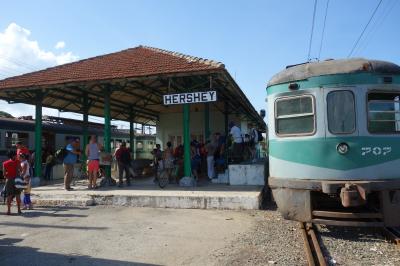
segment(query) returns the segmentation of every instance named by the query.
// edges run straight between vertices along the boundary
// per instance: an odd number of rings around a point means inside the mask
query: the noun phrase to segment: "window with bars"
[[[370,133],[400,133],[400,92],[373,92],[368,94],[368,129]]]

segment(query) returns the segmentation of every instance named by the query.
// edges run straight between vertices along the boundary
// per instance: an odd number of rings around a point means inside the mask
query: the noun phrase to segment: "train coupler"
[[[362,206],[366,204],[367,196],[365,189],[361,186],[349,183],[346,183],[344,187],[341,188],[340,196],[342,205],[345,207],[355,207]]]

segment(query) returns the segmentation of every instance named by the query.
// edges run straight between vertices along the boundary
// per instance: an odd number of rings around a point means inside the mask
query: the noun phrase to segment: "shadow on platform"
[[[10,238],[0,239],[0,260],[3,265],[55,265],[59,266],[68,265],[94,265],[115,266],[119,265],[126,266],[156,266],[156,264],[150,264],[135,262],[131,262],[98,258],[77,254],[62,254],[43,252],[36,248],[15,245],[24,239]]]
[[[105,230],[109,228],[105,227],[100,227],[80,226],[68,226],[58,225],[38,224],[25,223],[7,222],[0,222],[0,225],[5,226],[14,227],[18,227],[37,228],[49,228],[64,229],[83,230]]]

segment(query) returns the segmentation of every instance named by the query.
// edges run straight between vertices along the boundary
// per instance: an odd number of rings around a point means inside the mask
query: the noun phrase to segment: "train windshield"
[[[333,134],[349,134],[354,132],[356,128],[356,122],[355,105],[354,94],[350,91],[343,90],[339,91],[334,91],[330,92],[327,96],[327,105],[328,123],[328,127],[329,131]]]
[[[400,133],[400,92],[374,92],[368,94],[368,128],[369,132],[374,133]]]
[[[275,103],[275,109],[276,131],[277,135],[283,136],[292,135],[312,135],[315,131],[315,121],[314,104],[314,100],[313,96],[309,95],[305,95],[301,96],[287,97],[278,98]]]

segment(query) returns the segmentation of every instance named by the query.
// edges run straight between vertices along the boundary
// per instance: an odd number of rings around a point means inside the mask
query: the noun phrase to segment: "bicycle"
[[[88,178],[86,171],[85,165],[83,163],[76,163],[78,164],[74,164],[74,172],[73,177],[71,183],[74,186],[76,186],[76,182],[82,180],[84,180]],[[79,164],[79,166],[77,165]]]
[[[164,161],[159,161],[157,165],[156,175],[159,187],[161,188],[165,188],[168,185],[169,181],[169,176],[168,169],[165,169],[164,166]]]
[[[79,162],[80,166],[74,166],[74,173],[73,177],[72,182],[71,182],[73,186],[76,186],[77,181],[85,180],[89,180],[88,179],[87,165]],[[103,184],[104,182],[103,180],[105,176],[105,171],[103,166],[100,166],[98,171],[97,174],[98,176],[96,177],[102,181],[100,181],[101,185],[99,186],[106,186]],[[114,185],[116,184],[112,184],[110,185]]]

